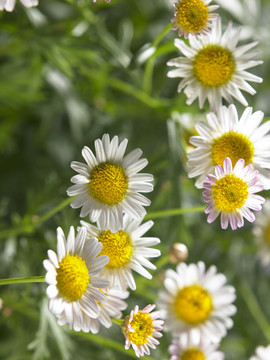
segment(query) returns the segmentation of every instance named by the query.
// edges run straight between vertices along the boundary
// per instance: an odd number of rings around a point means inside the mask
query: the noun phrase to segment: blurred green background
[[[93,148],[93,141],[105,133],[129,139],[128,152],[139,146],[150,163],[144,171],[155,175],[155,189],[149,196],[152,202],[149,212],[174,208],[200,206],[203,202],[201,191],[196,189],[193,180],[188,179],[185,167],[185,154],[189,132],[178,123],[176,113],[205,114],[208,110],[208,104],[200,111],[196,101],[191,107],[185,104],[185,95],[176,92],[179,79],[167,79],[166,60],[179,55],[172,44],[177,33],[169,30],[163,38],[158,37],[169,24],[174,12],[171,0],[112,0],[110,4],[100,1],[95,5],[89,0],[41,0],[38,8],[26,9],[18,2],[13,13],[0,12],[0,278],[45,275],[42,262],[47,256],[47,248],[56,249],[56,227],[61,226],[67,235],[69,227],[79,225],[79,211],[63,205],[60,211],[45,218],[42,217],[67,199],[66,190],[74,173],[70,167],[71,160],[82,161],[81,150],[85,144]],[[235,325],[220,345],[227,359],[245,360],[252,355],[256,346],[270,343],[269,272],[262,268],[255,257],[257,248],[253,241],[252,224],[246,223],[243,229],[222,231],[218,221],[210,225],[206,223],[206,215],[197,213],[156,219],[154,227],[149,231],[149,235],[161,238],[160,249],[163,255],[154,262],[158,268],[153,274],[152,282],[135,275],[138,289],[130,294],[126,315],[136,303],[143,306],[155,301],[166,268],[173,267],[166,255],[174,241],[186,244],[189,250],[188,262],[204,261],[207,265],[213,264],[228,277],[228,282],[236,287],[238,312],[234,319]],[[45,294],[46,284],[3,285],[0,290],[2,305],[0,316],[0,359],[8,360],[45,359],[129,359],[129,355],[96,343],[93,336],[71,333],[66,327],[60,328],[47,310]],[[269,46],[270,32],[267,18],[270,3],[261,0],[262,10],[254,28],[254,38],[260,40],[259,49],[265,64],[250,71],[263,77],[265,82],[255,85],[257,93],[254,97],[244,94],[253,110],[264,110],[266,120],[270,115],[270,77]],[[167,359],[171,335],[165,333],[159,347],[150,354],[157,359]],[[101,335],[124,344],[124,338],[116,324],[110,329],[102,329]],[[238,19],[219,8],[224,27],[231,18],[236,24]],[[159,45],[150,58],[152,44]],[[244,108],[237,104],[240,115]]]

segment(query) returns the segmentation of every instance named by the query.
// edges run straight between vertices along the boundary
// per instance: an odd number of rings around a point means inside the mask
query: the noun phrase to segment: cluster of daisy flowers
[[[81,208],[80,217],[89,216],[90,223],[82,220],[76,236],[73,226],[70,230],[66,238],[61,228],[57,228],[57,253],[49,249],[48,258],[44,262],[44,266],[47,271],[45,279],[48,284],[47,293],[49,300],[49,310],[57,316],[59,326],[68,324],[70,328],[79,331],[97,333],[102,325],[108,328],[112,325],[112,318],[120,319],[127,306],[125,301],[129,295],[128,289],[135,290],[136,286],[133,271],[151,280],[152,276],[146,268],[153,270],[156,268],[148,259],[160,256],[160,250],[151,247],[161,242],[158,238],[142,236],[153,226],[153,221],[141,222],[146,213],[144,206],[150,205],[150,200],[141,194],[153,191],[153,175],[139,172],[148,164],[147,159],[141,158],[142,152],[139,148],[124,156],[128,140],[119,141],[117,135],[111,139],[106,133],[102,138],[95,140],[95,155],[89,147],[83,147],[82,154],[86,163],[74,161],[70,165],[78,174],[72,177],[73,185],[67,190],[68,196],[75,196],[71,203],[72,208]],[[123,321],[122,330],[126,339],[125,348],[133,347],[137,356],[142,356],[150,353],[149,347],[154,348],[159,344],[158,338],[162,336],[160,332],[163,328],[163,320],[159,320],[159,311],[152,312],[156,305],[148,305],[141,311],[137,305]]]

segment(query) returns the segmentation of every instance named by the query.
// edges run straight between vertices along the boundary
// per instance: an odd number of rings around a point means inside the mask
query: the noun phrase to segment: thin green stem
[[[23,283],[34,283],[45,282],[45,276],[34,276],[30,277],[14,278],[0,279],[0,285],[18,284]]]
[[[242,297],[246,304],[250,312],[258,326],[261,330],[268,342],[270,342],[270,325],[266,319],[264,314],[252,290],[247,282],[241,282],[239,287]]]
[[[36,216],[32,218],[32,222],[18,226],[13,228],[9,228],[0,230],[0,238],[6,238],[10,236],[15,236],[23,234],[29,234],[33,232],[38,227],[53,216],[64,208],[71,203],[71,201],[76,197],[71,197],[66,199],[52,209],[47,212],[40,217]]]
[[[173,216],[186,214],[188,213],[203,212],[205,208],[205,206],[199,206],[201,207],[185,208],[181,208],[171,209],[160,211],[154,212],[150,212],[146,215],[144,219],[153,219],[157,218],[168,217]]]
[[[152,90],[152,80],[154,67],[156,56],[154,52],[149,58],[146,64],[144,76],[143,81],[143,91],[148,94],[150,94]],[[171,29],[172,28],[172,24],[168,24],[163,30],[157,37],[151,46],[155,49],[155,53],[158,46],[162,40]]]

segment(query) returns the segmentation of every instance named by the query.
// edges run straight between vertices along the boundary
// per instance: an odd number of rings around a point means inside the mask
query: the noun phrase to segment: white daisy
[[[254,225],[253,231],[255,242],[258,244],[259,248],[258,256],[263,266],[269,266],[270,264],[270,199],[266,199],[264,206],[261,212],[257,215]]]
[[[193,264],[187,265],[183,263],[178,264],[176,268],[176,272],[170,269],[166,271],[164,283],[166,290],[159,293],[159,299],[157,303],[161,310],[162,317],[165,321],[165,329],[172,331],[174,335],[180,335],[185,334],[196,337],[202,336],[201,338],[215,343],[220,341],[220,339],[226,335],[228,329],[233,326],[233,322],[230,317],[235,314],[236,308],[232,303],[235,299],[235,291],[234,287],[226,285],[226,277],[222,274],[217,272],[216,266],[211,266],[207,272],[205,269],[205,265],[202,261],[197,264]]]
[[[209,214],[206,222],[211,223],[221,214],[221,225],[222,229],[226,229],[229,222],[233,231],[245,224],[243,218],[245,218],[252,223],[255,219],[255,215],[250,209],[257,211],[261,210],[265,199],[255,193],[264,189],[263,185],[259,183],[258,171],[253,169],[252,165],[245,166],[245,162],[243,159],[239,159],[233,168],[230,158],[226,157],[222,166],[218,164],[215,168],[215,176],[210,174],[206,178],[206,180],[203,185],[205,190],[203,192],[204,201],[210,204],[205,208],[205,213]]]
[[[260,181],[263,183],[265,190],[270,188],[270,128],[270,121],[265,122],[264,124],[260,125],[263,119],[263,112],[259,111],[252,113],[251,106],[245,109],[240,119],[238,118],[237,109],[233,104],[228,107],[223,106],[218,111],[218,116],[211,112],[207,116],[207,123],[203,122],[198,122],[195,126],[196,130],[199,135],[190,137],[190,143],[197,148],[190,151],[187,156],[188,160],[187,165],[189,169],[188,173],[189,177],[194,177],[200,175],[195,184],[198,188],[202,188],[207,174],[213,173],[216,165],[222,165],[226,157],[230,157],[233,165],[241,158],[245,160],[246,165],[251,164],[259,171]]]
[[[101,268],[107,264],[110,259],[105,255],[98,256],[102,248],[102,244],[95,238],[85,241],[86,237],[86,229],[81,229],[75,239],[74,227],[71,227],[66,241],[63,231],[60,227],[57,230],[57,255],[53,250],[48,250],[48,255],[49,259],[44,260],[43,264],[47,272],[44,280],[49,284],[46,291],[49,301],[49,310],[61,319],[60,324],[66,323],[76,331],[82,330],[84,322],[83,317],[83,312],[88,316],[92,318],[98,318],[100,311],[97,302],[103,302],[107,299],[100,289],[108,286],[109,282],[96,276],[100,272]]]
[[[109,3],[111,0],[105,0],[105,2]],[[97,0],[93,0],[93,1],[95,4]]]
[[[149,347],[155,349],[159,342],[156,338],[162,337],[161,331],[163,330],[163,321],[159,320],[160,312],[158,311],[151,312],[155,307],[155,305],[147,305],[144,309],[140,310],[138,306],[137,304],[134,309],[125,319],[122,326],[122,330],[124,335],[126,339],[125,344],[125,349],[129,349],[131,344],[137,357],[146,355],[150,355],[150,351]]]
[[[240,29],[233,29],[230,22],[226,30],[222,35],[220,17],[213,21],[213,26],[210,33],[206,35],[199,35],[197,40],[194,36],[189,36],[190,47],[183,41],[179,39],[175,39],[175,46],[186,56],[175,58],[166,63],[170,66],[176,66],[177,68],[168,72],[168,77],[178,77],[183,78],[178,87],[178,92],[184,91],[187,97],[187,104],[190,105],[198,96],[200,109],[202,108],[207,97],[211,110],[216,110],[221,106],[223,97],[229,103],[233,103],[232,96],[245,106],[249,105],[240,90],[244,90],[253,95],[256,91],[251,87],[247,81],[262,82],[261,78],[246,71],[248,69],[262,63],[262,61],[252,60],[257,54],[256,52],[247,52],[257,44],[257,42],[250,43],[236,48],[239,39]]]
[[[169,346],[170,360],[224,360],[224,352],[216,351],[219,345],[219,343],[214,344],[210,342],[206,339],[202,340],[199,336],[195,336],[184,334],[179,337],[173,339],[173,343]]]
[[[90,331],[94,334],[98,333],[100,329],[100,324],[108,328],[112,327],[112,322],[111,318],[115,318],[118,319],[122,317],[122,310],[126,310],[127,304],[122,300],[128,297],[129,293],[121,290],[115,289],[108,289],[101,291],[105,296],[105,301],[98,304],[100,308],[100,312],[97,318],[93,318],[88,315],[82,310],[82,321],[81,330],[85,332],[89,332]],[[62,315],[58,317],[58,324],[62,325],[66,324],[66,317]]]
[[[83,147],[82,154],[87,164],[74,161],[70,165],[80,175],[72,176],[71,181],[76,184],[72,186],[66,191],[69,196],[78,195],[71,203],[72,208],[77,208],[82,207],[80,216],[85,217],[89,212],[90,222],[96,222],[99,218],[104,226],[111,224],[111,229],[117,231],[115,225],[117,221],[121,220],[124,212],[135,218],[140,218],[145,216],[146,212],[143,206],[149,206],[151,201],[138,192],[151,192],[154,186],[150,183],[154,180],[152,175],[138,172],[146,166],[148,162],[145,158],[140,159],[142,152],[139,148],[132,151],[124,157],[124,155],[128,140],[124,139],[118,146],[118,137],[114,136],[111,142],[108,134],[104,134],[102,138],[95,141],[96,157],[88,147]]]
[[[173,30],[178,30],[178,35],[180,36],[185,35],[183,36],[187,39],[190,34],[195,36],[199,33],[204,34],[208,32],[209,27],[211,27],[210,21],[217,17],[217,14],[209,14],[220,7],[218,5],[214,5],[208,6],[212,0],[178,0],[174,5],[176,11],[172,20],[171,20],[173,24],[172,27]]]
[[[256,349],[256,354],[249,359],[251,360],[269,360],[270,358],[270,345],[266,346],[268,347],[258,346]]]
[[[14,9],[15,8],[16,0],[0,0],[0,11],[5,10],[9,12],[12,12]],[[34,7],[38,5],[38,0],[20,0],[21,3],[27,8],[29,8]]]
[[[149,279],[152,279],[152,276],[144,267],[154,270],[157,268],[146,258],[152,258],[160,256],[160,250],[151,248],[149,247],[157,244],[161,241],[155,237],[142,237],[153,225],[153,221],[148,221],[142,225],[140,220],[134,220],[125,214],[123,220],[123,227],[116,232],[111,231],[110,223],[108,227],[102,226],[98,221],[98,228],[88,223],[81,221],[82,226],[86,228],[88,238],[97,237],[103,246],[102,250],[100,254],[108,256],[110,260],[107,265],[103,267],[99,275],[104,278],[110,281],[110,287],[119,286],[125,291],[129,286],[133,291],[137,288],[132,274],[132,270]]]

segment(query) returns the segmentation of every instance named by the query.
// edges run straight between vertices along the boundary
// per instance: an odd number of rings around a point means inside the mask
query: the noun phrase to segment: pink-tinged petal
[[[231,173],[233,169],[231,159],[228,157],[227,156],[224,160],[223,167],[226,174]]]
[[[210,223],[211,223],[218,217],[219,213],[220,212],[213,212],[209,214],[207,218],[207,222]]]
[[[244,217],[250,222],[254,222],[255,220],[255,216],[253,212],[248,208],[244,206],[243,208],[242,206],[241,212],[243,216]]]
[[[229,217],[227,213],[223,212],[221,212],[221,225],[222,229],[227,229],[229,221]]]

